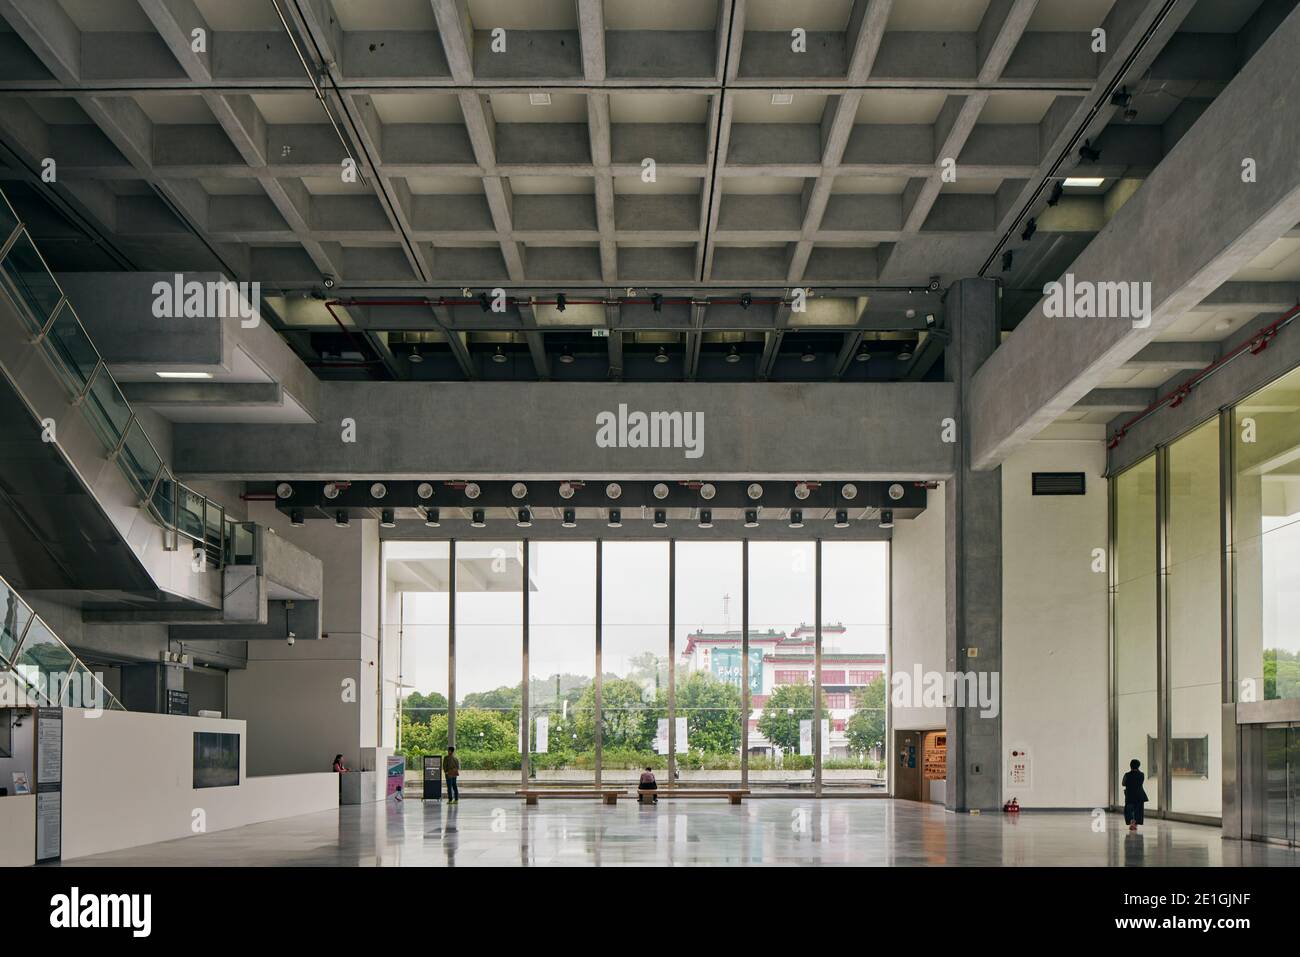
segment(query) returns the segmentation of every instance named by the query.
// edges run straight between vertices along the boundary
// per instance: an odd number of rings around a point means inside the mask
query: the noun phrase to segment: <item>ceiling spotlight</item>
[[[323,494],[325,498],[331,500],[336,499],[339,495],[341,490],[337,483],[327,483],[323,488]]]
[[[422,482],[417,486],[416,493],[420,499],[425,500],[431,498],[434,492],[433,484],[426,482]]]
[[[748,310],[752,302],[752,296],[750,292],[745,292],[740,295],[739,303],[742,309]]]
[[[666,528],[668,524],[666,518],[666,510],[660,509],[654,510],[654,517],[652,527],[659,529]]]
[[[651,297],[652,308],[654,312],[658,313],[662,311],[663,301],[663,295],[655,292]]]
[[[736,346],[732,345],[724,359],[728,363],[736,363],[740,361],[740,356]]]
[[[411,352],[408,357],[408,362],[415,364],[419,364],[424,361],[424,357],[419,351],[417,347],[413,346]]]
[[[479,293],[478,300],[480,305],[481,311],[485,313],[490,311],[490,303],[489,298],[486,292]]]
[[[1014,251],[1010,249],[1003,252],[1001,259],[1001,267],[1003,272],[1009,271],[1012,267],[1014,259]]]
[[[555,303],[557,311],[561,313],[565,312],[567,303],[567,297],[565,293],[558,293],[556,297],[556,303]]]
[[[904,487],[898,483],[892,483],[888,489],[888,494],[891,500],[897,501],[903,499],[905,492]]]
[[[666,363],[670,360],[662,344],[654,357],[654,362],[661,364]]]
[[[747,509],[744,513],[744,528],[754,528],[759,527],[758,514],[758,509]]]
[[[501,345],[497,345],[491,358],[494,363],[505,363],[508,359]]]
[[[559,361],[563,364],[571,364],[576,360],[569,346],[564,346]]]
[[[439,510],[436,508],[430,508],[425,511],[425,519],[424,524],[428,527],[436,528],[440,526]]]
[[[561,498],[567,500],[572,498],[575,493],[575,490],[572,483],[566,481],[559,484],[559,494]]]
[[[857,486],[851,483],[845,483],[841,489],[841,497],[846,500],[853,500],[857,495],[858,491]]]
[[[1111,105],[1121,107],[1128,107],[1131,103],[1132,99],[1132,95],[1127,92],[1126,86],[1122,86],[1119,90],[1112,93],[1110,101]]]
[[[866,343],[864,341],[861,345],[855,357],[855,361],[860,362],[867,362],[871,357]]]
[[[894,527],[893,517],[893,513],[891,509],[883,509],[880,514],[880,527],[883,529],[890,529]]]
[[[285,481],[276,485],[276,494],[279,499],[289,499],[293,494],[293,486]]]
[[[304,512],[300,509],[293,509],[290,514],[291,525],[294,527],[303,527],[305,523],[304,518]]]
[[[1091,147],[1090,142],[1086,139],[1082,147],[1080,147],[1078,152],[1081,159],[1090,162],[1097,162],[1101,157],[1101,152],[1095,148]]]
[[[1022,240],[1028,242],[1036,232],[1037,228],[1036,219],[1031,217],[1027,222],[1025,228],[1022,232],[1021,236]]]
[[[703,529],[710,529],[713,527],[712,520],[712,514],[711,509],[701,509],[699,513],[698,526]]]
[[[562,518],[562,527],[567,528],[574,528],[577,526],[576,517],[576,510],[571,508],[563,509]]]
[[[803,511],[800,509],[793,509],[790,514],[789,527],[793,529],[800,529],[804,527],[803,518]]]
[[[711,483],[703,483],[700,487],[700,494],[703,499],[708,500],[712,500],[716,494],[716,487]]]
[[[328,274],[322,275],[322,281],[325,288],[330,289],[334,288],[337,282],[336,278]]]
[[[1054,184],[1052,191],[1047,201],[1047,205],[1053,207],[1058,204],[1063,194],[1064,184],[1058,179]]]
[[[794,492],[796,498],[801,501],[805,500],[809,497],[811,490],[807,482],[800,482],[795,485]]]
[[[346,510],[341,509],[336,511],[335,518],[335,523],[336,527],[345,528],[349,527],[349,516]]]
[[[473,509],[471,519],[471,527],[476,528],[486,528],[485,513],[484,509]]]
[[[912,347],[909,345],[905,345],[897,355],[898,361],[907,361],[911,360],[913,356]]]
[[[478,499],[481,493],[481,487],[476,483],[470,482],[465,485],[464,490],[465,496],[472,500]]]
[[[380,523],[381,527],[388,528],[396,527],[395,517],[395,513],[393,509],[383,509],[381,512],[381,519]]]
[[[621,515],[621,511],[618,509],[610,509],[608,513],[608,519],[607,524],[609,528],[622,528]]]
[[[747,494],[750,499],[755,501],[762,497],[763,491],[762,485],[758,483],[751,483],[746,490]]]
[[[377,499],[382,499],[386,494],[387,490],[385,484],[377,482],[372,484],[369,490],[371,497]]]
[[[526,507],[518,510],[516,527],[523,528],[532,528],[531,511]]]
[[[834,526],[836,528],[848,528],[850,524],[849,522],[847,510],[836,510]]]
[[[511,493],[514,498],[518,500],[524,499],[528,493],[528,489],[526,484],[521,482],[515,482],[511,488]]]
[[[606,487],[605,491],[608,498],[612,500],[616,500],[620,498],[622,493],[622,489],[620,483],[609,483]]]
[[[816,357],[815,353],[811,346],[812,345],[806,345],[799,360],[805,363],[809,363],[815,361]]]
[[[661,482],[656,484],[653,488],[653,494],[656,499],[663,500],[669,495],[669,488],[666,484]]]

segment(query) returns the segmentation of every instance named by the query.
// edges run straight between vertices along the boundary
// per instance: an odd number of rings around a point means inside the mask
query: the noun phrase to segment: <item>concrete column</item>
[[[997,674],[999,692],[1001,684],[1002,564],[1001,468],[976,473],[971,467],[971,382],[976,372],[999,344],[1000,302],[998,285],[992,280],[968,279],[955,282],[948,291],[946,305],[953,339],[946,352],[946,373],[957,388],[959,416],[956,465],[953,480],[945,484],[946,669],[959,678],[952,697],[946,700],[948,747],[946,805],[951,810],[996,809],[1001,805],[1001,735],[1000,700],[994,716],[982,717],[975,689],[992,686],[990,677]],[[976,676],[961,683],[963,674]]]

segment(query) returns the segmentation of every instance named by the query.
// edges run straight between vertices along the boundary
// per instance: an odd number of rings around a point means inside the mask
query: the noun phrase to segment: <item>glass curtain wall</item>
[[[885,662],[888,632],[888,543],[825,541],[822,546],[822,602],[823,636],[822,683],[829,723],[829,752],[824,759],[823,787],[884,788],[883,751],[885,741],[887,685]]]
[[[385,542],[384,546],[383,579],[385,614],[383,626],[384,670],[382,745],[406,751],[408,768],[419,769],[424,754],[445,754],[447,743],[448,726],[449,604],[449,544],[445,542]]]
[[[596,546],[594,542],[529,542],[529,572],[531,583],[529,635],[529,712],[531,723],[530,777],[541,783],[590,783],[594,780],[595,746],[592,730],[595,713],[594,691],[596,632],[595,586],[596,574]]]
[[[1168,765],[1171,811],[1218,817],[1222,812],[1222,725],[1220,563],[1222,549],[1219,468],[1219,423],[1216,417],[1169,445],[1167,469],[1167,550],[1165,573],[1167,619],[1169,728]]]
[[[743,686],[744,666],[741,626],[743,584],[742,542],[678,542],[676,546],[675,615],[677,664],[675,704],[677,718],[685,718],[686,742],[684,750],[678,741],[678,766],[684,771],[714,772],[707,776],[708,782],[739,785],[743,721]],[[749,681],[752,695],[761,692],[762,660],[751,653]]]
[[[1148,809],[1159,809],[1159,758],[1161,751],[1158,734],[1157,621],[1156,459],[1151,455],[1113,479],[1114,540],[1113,601],[1112,607],[1115,651],[1116,803],[1123,803],[1117,787],[1133,758],[1140,760],[1147,777]]]

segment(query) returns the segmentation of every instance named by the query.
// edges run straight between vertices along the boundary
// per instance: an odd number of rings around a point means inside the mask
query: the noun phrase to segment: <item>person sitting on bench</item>
[[[640,776],[638,787],[638,791],[649,790],[657,790],[657,783],[651,767],[646,767],[644,771]],[[639,792],[638,797],[638,803],[642,802],[642,796]],[[657,795],[653,795],[653,803],[657,803]]]

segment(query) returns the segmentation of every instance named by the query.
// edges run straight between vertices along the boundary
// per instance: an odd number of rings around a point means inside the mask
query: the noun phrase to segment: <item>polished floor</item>
[[[529,809],[520,802],[486,797],[452,805],[414,800],[345,808],[67,861],[68,865],[201,866],[254,865],[329,866],[698,865],[807,865],[1294,866],[1300,863],[1300,850],[1223,840],[1217,828],[1182,823],[1151,821],[1135,836],[1112,814],[1102,819],[1086,812],[954,815],[937,807],[884,799],[753,800],[734,808],[721,801],[664,802],[652,808],[625,801],[611,808],[589,800],[552,800]]]

